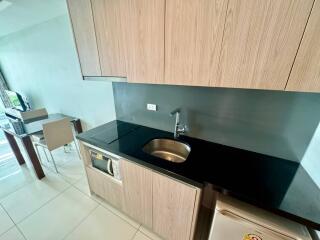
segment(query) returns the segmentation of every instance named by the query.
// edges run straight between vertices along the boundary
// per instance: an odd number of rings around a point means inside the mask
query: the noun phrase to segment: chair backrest
[[[46,143],[47,146],[50,151],[65,145],[73,141],[74,140],[70,120],[67,118],[63,118],[63,119],[50,122],[43,124],[43,132]]]

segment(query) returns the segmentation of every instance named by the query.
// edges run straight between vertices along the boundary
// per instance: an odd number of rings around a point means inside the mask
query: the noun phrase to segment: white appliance
[[[306,227],[302,225],[279,216],[242,202],[220,194],[219,193],[216,205],[215,212],[210,232],[209,240],[312,240],[312,239]]]

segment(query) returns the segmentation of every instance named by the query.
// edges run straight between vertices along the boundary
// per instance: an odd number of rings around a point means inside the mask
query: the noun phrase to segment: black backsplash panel
[[[194,87],[120,83],[113,83],[117,119],[122,120],[168,131],[172,131],[174,126],[174,118],[169,116],[169,112],[178,107],[182,109],[181,122],[187,124],[189,129],[187,135],[226,145],[300,162],[320,121],[320,94],[276,91]],[[146,103],[158,104],[158,112],[146,111]]]

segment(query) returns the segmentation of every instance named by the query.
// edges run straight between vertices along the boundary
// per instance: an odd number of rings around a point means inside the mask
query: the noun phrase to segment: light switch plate
[[[147,110],[152,111],[157,111],[157,105],[155,104],[147,104]]]

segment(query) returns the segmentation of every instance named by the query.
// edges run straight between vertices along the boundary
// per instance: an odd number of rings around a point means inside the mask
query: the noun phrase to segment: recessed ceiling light
[[[0,11],[1,11],[5,9],[11,5],[12,3],[6,0],[0,0]]]

